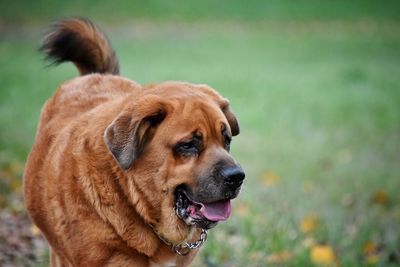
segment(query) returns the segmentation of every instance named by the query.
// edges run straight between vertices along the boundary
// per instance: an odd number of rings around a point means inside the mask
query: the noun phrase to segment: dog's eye
[[[229,134],[227,130],[227,127],[225,123],[222,123],[221,126],[221,133],[222,135],[225,148],[229,153],[230,150],[230,146],[232,138]]]
[[[189,140],[191,141],[179,142],[174,148],[174,150],[177,154],[185,156],[199,154],[199,149],[200,143],[195,140]]]
[[[189,142],[184,143],[180,145],[180,148],[185,150],[189,150],[195,148],[195,145],[193,141],[189,141]]]
[[[225,149],[228,151],[230,151],[231,137],[229,136],[225,136],[224,140],[225,142]]]

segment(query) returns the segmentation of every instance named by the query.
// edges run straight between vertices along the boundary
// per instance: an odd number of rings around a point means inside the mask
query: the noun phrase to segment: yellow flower
[[[317,245],[313,247],[312,247],[310,252],[310,256],[311,260],[315,265],[322,266],[338,266],[336,256],[334,250],[328,245]]]
[[[363,246],[363,250],[364,254],[372,254],[377,252],[377,246],[374,242],[370,241],[366,242]]]
[[[303,219],[300,224],[300,228],[303,233],[310,233],[316,230],[316,229],[319,225],[319,218],[315,215],[310,215],[303,218]]]
[[[375,204],[385,205],[388,204],[389,200],[389,196],[388,195],[385,191],[381,190],[375,192],[372,199]]]
[[[366,261],[368,264],[373,265],[377,264],[378,260],[379,260],[379,256],[376,254],[370,254],[372,255],[367,255],[366,260]]]
[[[363,246],[363,252],[365,257],[365,261],[369,264],[372,265],[376,265],[379,259],[379,248],[377,244],[371,241],[367,241]]]
[[[262,184],[266,186],[274,186],[279,182],[280,178],[276,173],[272,171],[267,171],[269,172],[264,173],[262,177]]]
[[[22,189],[22,181],[20,179],[16,178],[14,178],[11,182],[11,188],[13,191],[17,191]]]

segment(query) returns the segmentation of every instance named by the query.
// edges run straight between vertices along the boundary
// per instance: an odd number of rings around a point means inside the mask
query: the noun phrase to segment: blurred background
[[[385,0],[302,0],[194,1],[128,0],[84,1],[21,0],[0,2],[0,266],[48,266],[48,249],[37,228],[31,225],[24,211],[22,199],[22,175],[26,158],[34,139],[41,107],[63,81],[77,77],[77,70],[69,63],[49,69],[37,50],[44,32],[52,21],[71,15],[91,18],[108,33],[120,60],[122,75],[144,84],[167,80],[180,80],[208,84],[229,98],[241,124],[241,135],[233,139],[232,152],[247,171],[247,180],[240,196],[234,203],[233,217],[209,232],[209,239],[193,266],[203,267],[226,266],[400,266],[400,2]]]

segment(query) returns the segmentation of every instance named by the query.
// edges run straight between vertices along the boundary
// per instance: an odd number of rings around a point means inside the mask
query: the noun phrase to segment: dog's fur
[[[200,229],[186,223],[174,211],[175,189],[183,184],[195,201],[204,202],[236,197],[241,183],[233,189],[227,187],[220,174],[222,166],[238,166],[228,153],[230,136],[239,134],[239,126],[229,107],[229,102],[208,86],[191,84],[183,82],[167,82],[144,87],[133,81],[120,77],[117,59],[105,35],[88,20],[73,18],[54,24],[45,39],[42,49],[54,62],[72,61],[80,71],[81,76],[63,84],[43,107],[35,143],[27,161],[24,179],[25,201],[27,209],[33,221],[40,229],[50,244],[52,266],[187,266],[196,253],[195,249],[186,256],[177,256],[159,235],[172,244],[178,244],[184,241],[196,241],[199,237]],[[201,146],[193,152],[184,146],[180,151],[177,146],[185,140],[191,140],[193,135],[201,136]]]

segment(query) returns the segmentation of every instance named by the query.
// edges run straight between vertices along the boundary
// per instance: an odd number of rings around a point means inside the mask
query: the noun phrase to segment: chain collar
[[[206,230],[202,228],[201,231],[200,238],[196,241],[192,243],[186,242],[185,241],[181,243],[176,245],[172,243],[168,240],[163,237],[154,227],[151,223],[150,226],[158,237],[161,240],[167,245],[171,247],[172,251],[181,256],[185,256],[186,255],[192,250],[200,248],[203,245],[207,238],[207,230]]]
[[[173,251],[178,254],[178,255],[183,256],[187,255],[190,251],[191,250],[197,249],[201,247],[203,245],[207,238],[207,230],[206,230],[202,228],[199,240],[196,241],[192,243],[184,242],[181,243],[177,245],[172,246]]]

